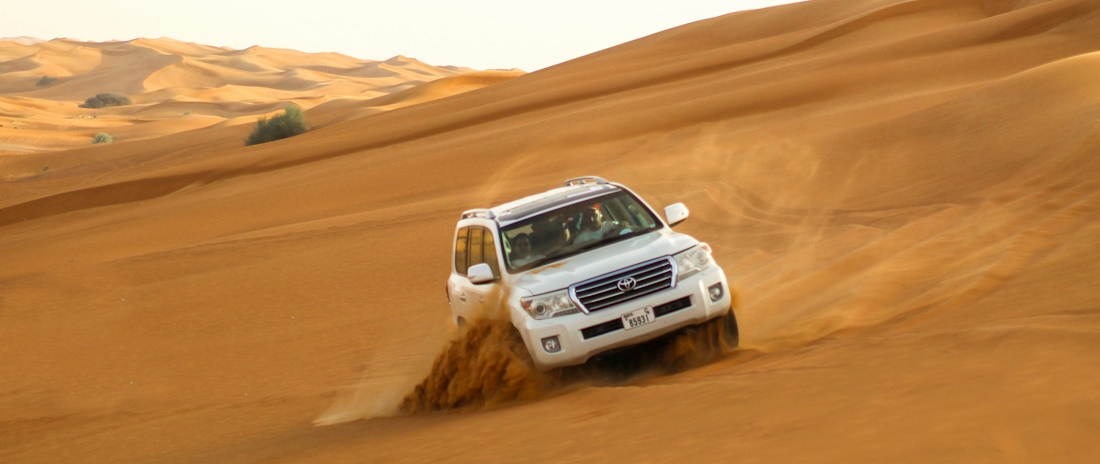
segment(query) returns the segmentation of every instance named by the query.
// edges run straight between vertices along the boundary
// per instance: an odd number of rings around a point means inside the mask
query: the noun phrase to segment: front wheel
[[[739,346],[739,331],[738,326],[733,308],[731,307],[727,313],[719,318],[722,319],[721,328],[721,336],[722,340],[728,349],[733,349]]]

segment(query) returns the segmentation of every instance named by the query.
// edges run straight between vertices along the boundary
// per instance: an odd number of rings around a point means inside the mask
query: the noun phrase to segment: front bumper
[[[535,364],[541,371],[583,363],[593,356],[602,352],[647,341],[687,326],[697,324],[725,314],[729,310],[732,298],[724,273],[719,266],[713,264],[703,271],[679,281],[672,288],[588,314],[582,313],[542,320],[530,319],[523,310],[513,311],[513,320],[522,337]],[[622,314],[651,306],[658,317],[652,322],[627,331],[621,324]],[[550,353],[544,348],[542,340],[556,336],[558,341],[557,352]],[[717,301],[712,301],[707,288],[721,283],[722,295]]]

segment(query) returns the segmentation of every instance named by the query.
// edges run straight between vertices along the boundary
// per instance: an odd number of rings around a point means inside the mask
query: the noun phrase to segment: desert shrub
[[[52,84],[56,81],[56,78],[51,77],[45,74],[38,82],[37,80],[36,86],[41,87],[48,86]]]
[[[262,117],[258,120],[254,129],[245,142],[245,146],[264,143],[289,137],[303,133],[307,131],[305,120],[301,110],[295,106],[288,106],[283,113],[275,116],[270,119]]]
[[[100,93],[93,97],[89,97],[80,107],[87,108],[100,108],[104,107],[129,105],[132,103],[128,97],[116,94],[108,93]]]
[[[97,133],[93,138],[92,144],[107,143],[111,143],[114,141],[114,137],[112,135],[105,133]]]

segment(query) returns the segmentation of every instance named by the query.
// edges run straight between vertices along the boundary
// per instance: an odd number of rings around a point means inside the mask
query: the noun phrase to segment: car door
[[[482,227],[470,227],[470,243],[465,247],[469,255],[467,262],[472,266],[476,264],[486,263],[493,268],[493,276],[500,276],[499,270],[495,268],[496,252],[493,248],[493,233]],[[495,289],[499,287],[496,280],[477,285],[471,284],[469,279],[466,279],[466,308],[472,315],[474,310],[479,314],[484,314],[487,306],[487,300],[492,299]],[[493,256],[493,262],[489,263],[486,258],[486,247],[489,251],[489,256]]]
[[[447,284],[448,295],[457,326],[483,314],[490,308],[496,308],[499,300],[500,286],[499,280],[480,284],[472,284],[467,277],[467,270],[476,264],[485,263],[489,265],[495,277],[500,277],[498,254],[493,230],[485,227],[473,225],[461,228],[456,232],[454,250],[453,271]]]
[[[468,319],[467,314],[468,310],[467,303],[469,299],[468,287],[472,285],[466,277],[468,266],[468,239],[470,227],[463,227],[456,230],[453,259],[453,270],[447,283],[448,297],[456,324]]]
[[[476,285],[470,283],[466,280],[468,286],[466,287],[468,311],[475,311],[479,314],[489,314],[498,308],[499,297],[501,285],[499,280],[500,274],[498,256],[494,234],[491,229],[472,225],[469,232],[468,253],[468,266],[483,263],[488,264],[497,280]]]

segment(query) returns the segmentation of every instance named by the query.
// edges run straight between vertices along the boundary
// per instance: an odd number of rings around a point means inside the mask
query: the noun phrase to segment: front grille
[[[677,300],[654,307],[655,316],[659,318],[666,315],[686,308],[691,306],[690,297],[684,297]]]
[[[671,258],[665,257],[620,270],[570,287],[570,292],[574,297],[587,312],[592,312],[600,310],[673,287],[674,269]],[[620,282],[633,278],[634,286],[628,290],[624,291],[620,289]]]
[[[585,340],[605,334],[620,330],[624,328],[621,317],[619,318],[582,329],[582,335]],[[684,297],[677,300],[653,307],[655,316],[659,318],[677,311],[690,307],[691,303],[690,297]]]
[[[614,319],[603,323],[580,330],[584,339],[588,339],[608,333],[620,330],[624,328],[621,319]]]

